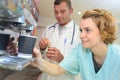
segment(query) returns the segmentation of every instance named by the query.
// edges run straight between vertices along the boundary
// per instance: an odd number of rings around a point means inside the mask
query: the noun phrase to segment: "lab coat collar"
[[[72,19],[69,23],[67,23],[66,25],[62,26],[63,27],[67,29],[67,28],[69,28],[74,25],[74,23]],[[60,26],[61,27],[61,26]]]

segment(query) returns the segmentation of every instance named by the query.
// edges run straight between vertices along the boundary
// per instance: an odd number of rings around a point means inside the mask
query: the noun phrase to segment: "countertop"
[[[0,80],[37,80],[38,76],[43,73],[38,69],[34,67],[30,66],[27,66],[26,68],[21,71],[16,71],[5,69],[1,69],[0,67]]]

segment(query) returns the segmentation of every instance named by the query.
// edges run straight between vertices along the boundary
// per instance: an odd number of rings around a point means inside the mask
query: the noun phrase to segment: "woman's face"
[[[87,19],[82,19],[80,23],[80,29],[81,33],[80,36],[82,43],[83,47],[86,48],[92,48],[100,44],[102,41],[98,27],[96,25],[91,18],[85,18]]]

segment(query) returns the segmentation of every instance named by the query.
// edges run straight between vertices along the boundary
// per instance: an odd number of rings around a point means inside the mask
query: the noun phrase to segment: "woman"
[[[34,66],[38,67],[41,70],[49,74],[54,75],[58,75],[62,74],[66,72],[75,75],[79,73],[80,71],[82,80],[120,80],[120,73],[119,69],[120,65],[120,47],[117,45],[113,44],[113,42],[115,39],[116,28],[115,21],[114,17],[108,12],[106,10],[98,9],[92,9],[94,10],[89,10],[84,13],[82,17],[82,19],[80,23],[80,29],[81,33],[80,36],[82,43],[83,44],[80,44],[74,48],[70,55],[66,58],[58,65],[52,64],[47,62],[43,59],[42,58],[38,49],[34,49],[34,54],[37,58],[37,59],[34,64]]]

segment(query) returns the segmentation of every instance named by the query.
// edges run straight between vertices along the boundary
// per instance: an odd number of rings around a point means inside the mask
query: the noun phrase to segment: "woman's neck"
[[[100,43],[100,44],[93,48],[91,48],[91,50],[95,59],[96,62],[100,65],[102,65],[103,64],[107,54],[108,48],[106,44],[104,43]]]

